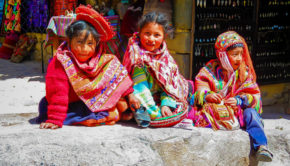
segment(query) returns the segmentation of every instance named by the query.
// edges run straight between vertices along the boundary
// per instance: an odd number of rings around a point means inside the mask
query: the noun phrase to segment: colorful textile
[[[75,21],[75,17],[69,16],[52,16],[47,27],[47,32],[46,41],[44,45],[46,47],[50,45],[54,44],[55,40],[64,39],[66,35],[65,36],[65,31],[68,26],[74,21]]]
[[[21,34],[23,35],[20,35],[19,39],[16,44],[16,48],[15,48],[11,57],[10,61],[15,63],[19,63],[27,56],[31,55],[31,51],[33,51],[37,42],[37,38],[36,37],[32,38],[33,37],[29,38],[26,34]]]
[[[173,58],[169,53],[165,41],[162,44],[161,48],[154,52],[147,51],[140,47],[140,40],[137,33],[135,33],[132,38],[129,39],[128,46],[124,57],[123,64],[127,67],[128,72],[132,74],[132,70],[136,67],[144,67],[144,65],[148,66],[150,74],[155,78],[160,86],[166,93],[177,101],[186,103],[188,94],[188,84],[186,80],[180,73],[177,65]]]
[[[3,13],[5,13],[3,11],[5,0],[0,0],[0,28],[2,24]]]
[[[150,115],[151,119],[150,125],[154,127],[167,127],[172,126],[178,123],[184,119],[187,115],[189,104],[188,106],[189,83],[185,79],[179,72],[178,67],[174,60],[169,53],[165,42],[164,41],[160,49],[155,52],[151,52],[144,49],[140,47],[140,40],[137,33],[135,33],[132,38],[130,38],[128,47],[125,54],[123,63],[131,75],[134,82],[134,93],[136,97],[140,100],[142,106],[144,106]],[[176,114],[169,117],[162,117],[160,110],[162,106],[168,106]]]
[[[196,103],[199,109],[196,113],[197,117],[193,117],[197,126],[203,126],[201,127],[209,126],[207,119],[204,117],[202,108],[205,102],[205,98],[207,94],[213,93],[217,93],[221,95],[225,99],[232,97],[234,97],[240,101],[237,106],[233,108],[235,112],[235,116],[239,119],[241,126],[244,126],[243,115],[243,109],[248,108],[254,108],[260,115],[262,112],[262,106],[260,92],[259,88],[255,80],[255,73],[252,69],[252,65],[247,46],[243,38],[236,33],[232,31],[220,34],[217,40],[215,46],[218,59],[211,60],[201,69],[195,79],[195,85],[196,89],[195,98]],[[231,64],[224,59],[227,58],[226,49],[234,44],[243,42],[244,49],[243,56],[243,62],[239,68],[231,73],[231,69],[225,65],[224,66],[225,62]],[[247,67],[241,66],[243,65]]]
[[[248,69],[249,74],[253,76],[254,81],[256,81],[256,76],[252,63],[247,45],[243,37],[242,37],[237,33],[233,31],[228,31],[219,35],[216,41],[215,46],[216,54],[220,62],[222,67],[228,72],[228,75],[232,75],[233,71],[234,72],[232,67],[228,59],[226,51],[230,47],[237,44],[241,44],[244,46],[243,49],[243,62],[239,68],[240,80],[244,81],[246,78],[245,74]]]
[[[117,56],[120,60],[123,54],[124,54],[125,50],[124,48],[120,48],[121,46],[121,44],[120,39],[121,39],[120,34],[120,19],[118,15],[115,15],[111,16],[105,16],[104,18],[108,21],[112,28],[112,29],[115,33],[115,35],[109,40],[104,43],[108,46],[104,47],[104,51],[109,54],[113,54]]]
[[[77,60],[71,51],[69,51],[67,44],[63,43],[58,49],[56,54],[57,58],[63,66],[71,84],[74,90],[79,97],[88,107],[92,112],[97,112],[106,110],[110,109],[115,106],[118,101],[124,92],[129,89],[132,84],[132,82],[125,68],[121,64],[117,58],[113,55],[107,54],[102,55],[102,45],[99,45],[98,53],[90,59],[89,63],[82,63]]]
[[[74,11],[76,8],[77,4],[77,0],[52,0],[51,2],[51,6],[52,6],[50,10],[51,16],[56,16],[65,15],[65,12],[68,11]]]
[[[91,126],[106,125],[111,125],[118,121],[119,119],[119,114],[117,110],[116,112],[116,109],[109,111],[105,111],[97,112],[95,113],[90,111],[86,105],[81,101],[77,101],[69,104],[67,113],[64,121],[63,122],[64,125],[83,125],[93,127]],[[48,103],[46,98],[45,97],[40,101],[39,106],[39,115],[36,119],[36,123],[40,123],[45,122],[48,120]]]
[[[5,4],[4,13],[4,32],[13,31],[19,32],[21,31],[20,14],[20,10],[21,0],[7,0]]]
[[[65,71],[65,70],[60,62],[57,58],[57,56],[54,56],[48,66],[46,75],[45,79],[46,89],[46,96],[45,96],[48,102],[47,111],[47,116],[48,120],[45,122],[50,123],[57,124],[60,128],[63,124],[63,122],[67,116],[67,112],[71,103],[78,102],[80,101],[80,98],[78,97],[69,81],[69,79]],[[121,96],[123,97],[133,92],[133,88],[131,87]]]
[[[151,118],[152,119],[159,118],[163,115],[161,115],[161,111],[159,107],[166,106],[168,106],[175,109],[176,107],[176,101],[171,97],[166,94],[158,84],[154,78],[153,77],[148,71],[148,70],[147,66],[142,67],[144,68],[135,67],[133,71],[132,77],[134,84],[133,89],[134,87],[134,92],[135,96],[139,99],[144,107],[145,107]]]
[[[48,6],[48,1],[46,0],[27,0],[22,2],[22,7],[26,9],[22,14],[22,17],[25,21],[22,22],[22,30],[27,31],[39,32],[43,32],[45,29],[48,23],[48,17],[49,19],[48,11],[49,13]]]

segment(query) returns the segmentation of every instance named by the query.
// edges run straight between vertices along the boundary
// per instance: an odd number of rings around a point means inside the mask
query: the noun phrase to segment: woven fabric
[[[5,0],[0,0],[0,28],[2,24],[3,13],[5,13],[3,11]]]
[[[22,21],[22,30],[26,32],[32,31],[33,32],[42,32],[46,29],[48,22],[49,15],[48,14],[49,10],[48,9],[48,1],[46,0],[25,0],[27,1],[23,1],[21,5],[23,9],[26,9],[22,12],[21,13],[21,17],[22,17],[24,21]]]
[[[140,47],[140,40],[136,32],[129,40],[128,46],[124,58],[123,63],[126,67],[129,73],[131,73],[134,67],[143,67],[144,65],[148,66],[149,70],[148,70],[165,92],[176,100],[176,101],[186,103],[188,94],[188,85],[187,81],[180,73],[177,65],[173,58],[169,53],[165,41],[163,43],[160,49],[155,52],[151,52],[144,49]]]
[[[124,92],[130,88],[132,84],[132,82],[125,68],[121,64],[119,60],[113,55],[107,54],[103,54],[102,45],[99,46],[98,51],[95,56],[92,57],[89,62],[82,63],[77,60],[73,54],[68,48],[66,43],[63,43],[58,49],[56,54],[57,58],[63,66],[71,84],[74,90],[79,97],[87,106],[92,112],[97,112],[107,110],[113,108],[119,100]]]
[[[66,35],[65,36],[65,31],[68,26],[74,21],[75,21],[75,17],[69,16],[52,16],[50,20],[47,27],[47,31],[46,40],[44,46],[46,47],[54,44],[55,40],[64,39]]]
[[[62,15],[64,16],[66,11],[74,11],[76,8],[77,4],[77,0],[51,0],[53,1],[49,1],[51,2],[51,6],[52,6],[50,10],[51,16],[58,16]]]
[[[64,121],[63,122],[64,125],[82,125],[91,127],[95,126],[104,125],[111,125],[118,121],[119,119],[119,113],[116,109],[112,109],[107,111],[95,112],[91,112],[85,104],[81,101],[77,101],[69,104],[66,116]],[[40,101],[39,106],[39,115],[36,120],[36,124],[37,123],[47,122],[48,118],[48,102],[46,98],[45,97]],[[59,126],[60,127],[63,125]]]
[[[21,30],[21,26],[20,19],[21,21],[20,14],[21,14],[20,11],[21,0],[7,0],[5,4],[4,11],[4,28],[4,32],[13,31],[20,32]]]
[[[156,120],[150,122],[150,126],[155,127],[169,127],[173,126],[177,124],[187,117],[187,111],[183,111],[179,113],[170,117],[162,118],[158,119],[154,119]]]
[[[238,70],[234,72],[235,80],[237,81],[225,81],[223,73],[223,69],[220,64],[218,60],[212,60],[206,64],[206,66],[201,69],[195,79],[195,85],[196,89],[195,98],[195,103],[202,107],[204,102],[205,95],[211,92],[217,93],[226,92],[225,96],[223,96],[224,100],[230,97],[240,96],[239,97],[245,98],[247,102],[247,106],[255,109],[258,113],[262,113],[262,106],[260,92],[259,88],[257,84],[254,80],[252,76],[247,73],[248,77],[244,82],[240,82],[238,78],[239,76]],[[242,108],[238,106],[233,108],[242,126],[243,126],[242,113]],[[198,122],[201,124],[207,124],[209,123],[203,122]],[[225,86],[228,91],[225,91]],[[203,111],[200,108],[199,111]]]

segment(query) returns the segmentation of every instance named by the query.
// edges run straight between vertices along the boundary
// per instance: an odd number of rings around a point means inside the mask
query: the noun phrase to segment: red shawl
[[[125,68],[115,56],[110,54],[102,54],[102,44],[100,44],[98,51],[88,62],[82,63],[77,60],[73,54],[69,49],[66,43],[63,43],[58,49],[56,54],[57,58],[61,63],[65,70],[65,71],[74,90],[79,97],[88,107],[93,112],[97,112],[107,110],[115,106],[124,92],[132,85],[132,81],[129,76]]]
[[[126,67],[129,73],[131,73],[134,67],[137,66],[141,67],[146,64],[149,68],[149,71],[153,77],[154,77],[165,92],[178,101],[183,103],[187,102],[188,90],[188,84],[186,79],[179,73],[178,66],[171,55],[169,54],[165,40],[157,51],[151,52],[144,49],[140,47],[140,40],[136,32],[129,40],[127,49],[124,58],[123,63]]]

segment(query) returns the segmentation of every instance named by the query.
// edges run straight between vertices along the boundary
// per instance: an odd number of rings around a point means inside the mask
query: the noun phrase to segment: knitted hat
[[[5,39],[3,43],[1,48],[0,49],[0,58],[9,59],[10,59],[11,56],[18,40],[19,38],[19,37],[16,33],[10,32],[12,33],[7,34]]]
[[[85,6],[84,5],[80,5],[80,6],[76,8],[76,20],[82,20],[87,22],[91,24],[97,31],[101,36],[101,38],[100,36],[101,41],[106,41],[112,38],[115,34],[115,33],[110,25],[111,24],[107,22],[105,18],[96,11],[89,5]]]

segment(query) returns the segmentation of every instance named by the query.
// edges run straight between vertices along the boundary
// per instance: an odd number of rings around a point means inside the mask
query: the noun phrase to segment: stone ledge
[[[179,166],[196,165],[200,166],[223,165],[286,165],[290,163],[290,131],[288,127],[290,124],[290,120],[284,119],[270,119],[265,120],[265,126],[270,148],[275,155],[273,162],[269,163],[256,162],[254,157],[250,153],[250,143],[248,135],[245,131],[241,130],[233,131],[212,131],[211,129],[199,128],[195,128],[191,131],[182,129],[170,128],[152,128],[140,129],[133,123],[122,123],[112,126],[87,127],[65,126],[61,129],[55,130],[40,130],[38,125],[32,125],[27,122],[37,114],[8,114],[0,116],[0,165],[96,165],[115,165],[122,166],[133,165],[156,166],[163,165],[170,166],[181,165]]]

